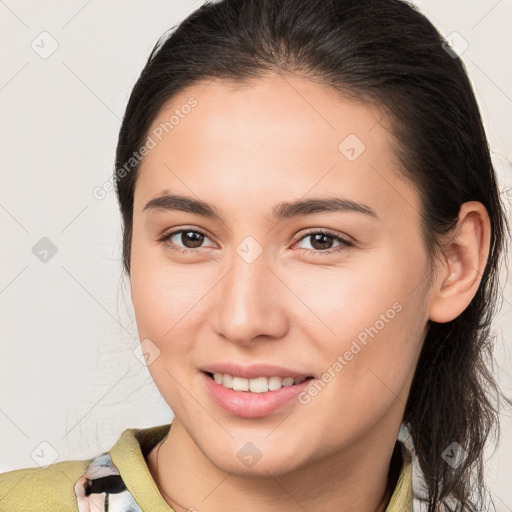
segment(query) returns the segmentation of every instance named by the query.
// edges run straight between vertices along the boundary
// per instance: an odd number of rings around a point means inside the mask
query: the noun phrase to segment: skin
[[[160,445],[157,469],[154,448],[148,458],[149,468],[164,497],[178,512],[193,507],[200,512],[229,511],[262,512],[278,507],[282,511],[384,511],[393,489],[387,489],[387,472],[429,319],[438,322],[449,322],[465,309],[477,291],[488,254],[490,227],[485,208],[478,202],[465,203],[460,211],[459,222],[446,243],[446,251],[437,261],[433,283],[429,288],[427,257],[420,233],[418,191],[400,176],[392,151],[393,141],[385,119],[373,108],[343,98],[326,87],[298,77],[269,75],[243,87],[217,80],[194,84],[172,98],[154,121],[150,132],[193,96],[199,103],[143,159],[135,190],[131,260],[131,292],[140,339],[150,339],[160,352],[148,366],[153,379],[175,415],[169,435]],[[294,400],[273,414],[257,419],[241,418],[221,410],[206,392],[199,369],[213,362],[268,363],[293,368],[319,379],[363,330],[374,324],[397,301],[403,307],[307,405]],[[335,196],[361,202],[373,209],[380,219],[353,212],[322,212],[276,222],[270,217],[274,204],[301,198]],[[182,211],[142,211],[147,202],[165,191],[207,201],[222,212],[223,222]],[[341,246],[337,239],[325,239],[323,247],[305,232],[311,228],[326,228],[355,244],[327,256],[320,253]],[[356,134],[367,148],[351,162],[337,148],[348,134]],[[162,235],[183,228],[207,233],[198,249],[179,234],[166,243],[157,241]],[[237,246],[250,235],[263,251],[251,264],[236,254]],[[248,442],[254,443],[263,456],[252,468],[242,464],[236,453]],[[171,249],[171,243],[197,252],[182,254]]]

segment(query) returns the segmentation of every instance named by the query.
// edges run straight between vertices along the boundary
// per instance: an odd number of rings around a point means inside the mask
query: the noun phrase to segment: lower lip
[[[275,412],[298,396],[314,379],[310,378],[298,384],[282,387],[278,390],[261,393],[238,391],[226,388],[220,384],[216,383],[207,373],[201,372],[207,388],[211,396],[218,405],[227,412],[240,417],[247,418],[260,418]]]

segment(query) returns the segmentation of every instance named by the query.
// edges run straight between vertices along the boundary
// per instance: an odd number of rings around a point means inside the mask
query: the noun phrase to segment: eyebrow
[[[323,212],[353,212],[367,215],[376,219],[380,220],[375,211],[365,204],[356,202],[345,198],[332,197],[324,198],[316,198],[302,199],[290,202],[285,202],[277,204],[272,210],[273,217],[276,221]],[[222,214],[215,206],[203,201],[193,198],[180,195],[172,195],[165,192],[158,197],[152,199],[144,206],[143,211],[155,211],[159,210],[170,211],[182,211],[203,216],[209,218],[223,221]]]

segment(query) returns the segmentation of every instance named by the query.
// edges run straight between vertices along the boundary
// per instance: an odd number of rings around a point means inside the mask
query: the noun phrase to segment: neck
[[[148,465],[162,496],[176,512],[188,512],[193,509],[208,512],[221,510],[228,512],[239,510],[239,504],[244,503],[244,512],[259,512],[273,508],[277,502],[281,512],[296,511],[299,506],[311,512],[330,510],[345,511],[361,510],[371,512],[384,512],[391,498],[401,469],[402,459],[398,445],[392,444],[388,457],[380,449],[378,454],[369,449],[364,450],[365,456],[354,459],[347,455],[345,464],[343,455],[339,454],[295,471],[277,477],[246,477],[223,471],[212,464],[198,448],[176,417],[169,433],[148,455]],[[345,472],[339,468],[350,469]]]

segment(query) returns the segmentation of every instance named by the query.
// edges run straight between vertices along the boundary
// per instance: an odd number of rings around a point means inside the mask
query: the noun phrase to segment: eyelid
[[[304,253],[308,256],[312,256],[313,258],[320,257],[328,257],[355,247],[355,243],[351,239],[332,230],[327,228],[311,228],[300,236],[293,245],[314,234],[322,234],[330,237],[338,241],[339,245],[329,249],[322,250],[318,250],[301,248],[295,249]]]
[[[158,242],[166,243],[171,237],[180,233],[187,232],[191,232],[198,233],[207,238],[213,241],[212,238],[205,230],[190,226],[185,226],[178,228],[174,228],[168,231],[166,231],[158,238]],[[196,251],[198,249],[193,249],[184,248],[185,250]],[[204,246],[200,248],[205,248]]]
[[[342,234],[328,228],[309,228],[307,231],[302,233],[296,240],[294,244],[309,235],[316,234],[321,233],[319,234],[324,234],[341,240],[348,244],[353,244],[356,242],[352,238],[347,235]]]

